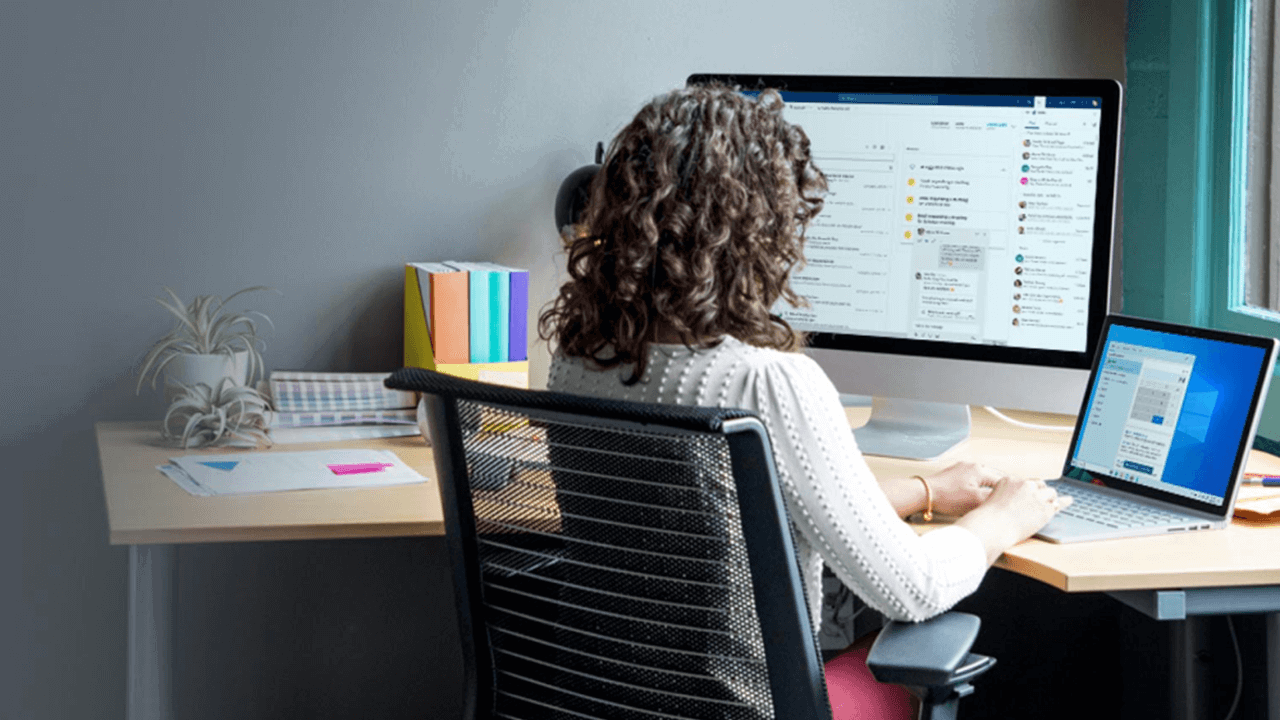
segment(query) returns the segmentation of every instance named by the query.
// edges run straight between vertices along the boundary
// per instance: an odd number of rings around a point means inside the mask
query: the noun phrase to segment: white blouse
[[[768,430],[784,496],[794,528],[811,618],[816,631],[821,622],[821,568],[824,561],[838,578],[870,606],[894,620],[920,621],[945,611],[978,588],[987,567],[981,540],[962,527],[950,526],[919,536],[898,516],[856,446],[835,387],[814,361],[802,354],[752,347],[730,336],[715,348],[692,351],[681,345],[652,345],[645,376],[633,386],[622,383],[632,373],[632,366],[602,370],[580,358],[554,357],[550,370],[548,389],[613,399],[682,405],[742,408],[757,412]]]

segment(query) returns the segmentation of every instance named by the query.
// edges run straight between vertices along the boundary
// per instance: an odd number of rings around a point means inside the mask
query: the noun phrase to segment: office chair
[[[465,380],[418,368],[404,368],[386,380],[387,387],[423,392],[444,511],[465,660],[466,718],[631,718],[830,719],[823,669],[806,608],[802,580],[764,426],[752,413],[736,410],[618,402],[561,393],[520,390]],[[923,700],[922,717],[953,717],[957,699],[972,690],[967,682],[995,661],[967,653],[979,626],[977,617],[952,613],[920,625],[890,624],[871,651],[878,679],[908,686]]]

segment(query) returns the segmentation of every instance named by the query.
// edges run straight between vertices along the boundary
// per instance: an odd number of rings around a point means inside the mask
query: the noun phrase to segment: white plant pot
[[[248,351],[239,351],[230,356],[219,354],[183,354],[172,359],[165,367],[165,388],[166,401],[172,401],[173,387],[172,383],[182,383],[189,386],[202,383],[213,389],[225,378],[231,378],[237,385],[243,385],[247,382],[248,368]]]

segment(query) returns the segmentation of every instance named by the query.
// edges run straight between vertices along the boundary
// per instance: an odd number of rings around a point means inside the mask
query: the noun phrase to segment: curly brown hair
[[[789,286],[790,271],[803,261],[804,233],[809,222],[820,212],[827,187],[825,176],[812,164],[809,139],[802,129],[783,120],[783,100],[776,91],[766,90],[753,97],[721,84],[681,88],[651,101],[611,143],[601,169],[592,181],[581,223],[564,236],[570,279],[538,321],[541,338],[555,341],[564,356],[587,358],[603,368],[634,364],[628,385],[639,381],[646,369],[648,350],[660,328],[677,335],[688,348],[713,347],[727,334],[754,346],[793,350],[804,342],[788,323],[770,310],[780,297],[798,308],[804,302]]]

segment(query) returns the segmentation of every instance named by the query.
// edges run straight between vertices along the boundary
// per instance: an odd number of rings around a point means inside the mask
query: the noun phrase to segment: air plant
[[[164,368],[175,358],[184,355],[223,355],[230,359],[240,352],[247,354],[247,376],[244,383],[250,385],[265,372],[261,352],[264,342],[257,335],[258,326],[255,317],[272,326],[270,319],[260,312],[231,313],[224,310],[227,303],[244,293],[273,289],[263,286],[255,286],[240,290],[223,300],[213,295],[199,295],[188,305],[183,303],[174,291],[167,287],[163,288],[170,298],[153,298],[178,320],[177,326],[154,345],[142,361],[136,392],[140,393],[144,382],[150,377],[153,390]]]
[[[162,435],[166,440],[175,441],[183,448],[195,448],[220,444],[235,439],[270,445],[271,441],[265,430],[267,424],[266,417],[269,408],[267,400],[253,388],[239,385],[230,378],[223,378],[214,389],[203,383],[192,385],[173,383],[173,389],[177,391],[162,423]]]

